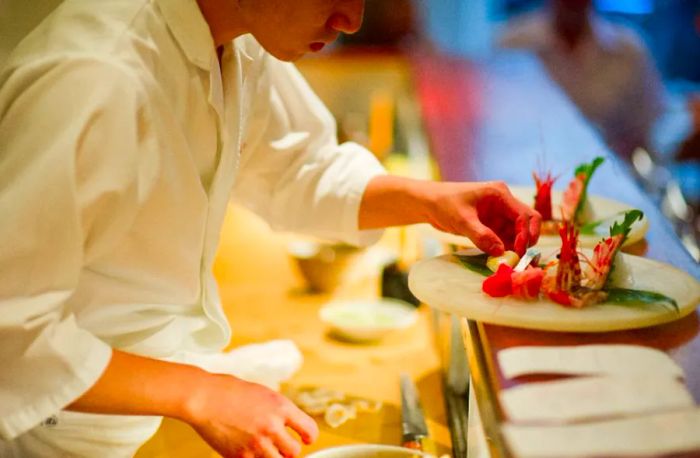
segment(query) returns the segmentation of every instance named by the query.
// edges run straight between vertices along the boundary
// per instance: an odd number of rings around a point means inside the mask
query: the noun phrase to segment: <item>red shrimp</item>
[[[586,173],[580,173],[573,179],[571,181],[563,194],[561,207],[562,219],[566,221],[574,222],[575,214],[579,204],[586,180]]]
[[[597,244],[594,249],[593,256],[584,273],[585,280],[584,285],[591,289],[598,290],[603,288],[611,270],[615,256],[624,239],[623,234],[619,234],[612,237],[608,237]]]
[[[552,177],[551,173],[549,172],[541,177],[535,172],[533,172],[533,178],[535,182],[536,190],[534,205],[534,209],[540,213],[543,221],[548,221],[552,220],[552,211],[551,190],[556,178]]]
[[[562,245],[555,274],[551,274],[549,269],[542,283],[542,289],[551,300],[560,304],[579,308],[586,305],[602,301],[608,295],[603,291],[597,291],[581,284],[582,274],[577,248],[578,232],[572,223],[568,221],[560,229],[560,234]]]

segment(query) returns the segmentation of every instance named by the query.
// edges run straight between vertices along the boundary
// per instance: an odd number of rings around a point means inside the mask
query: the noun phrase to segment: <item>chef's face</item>
[[[326,45],[334,41],[340,33],[354,33],[361,27],[365,0],[239,0],[249,30],[266,50],[281,60],[292,61],[301,57],[306,53],[319,51]]]

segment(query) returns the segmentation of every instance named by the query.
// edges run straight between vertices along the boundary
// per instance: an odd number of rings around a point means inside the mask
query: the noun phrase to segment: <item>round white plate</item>
[[[626,280],[615,286],[657,292],[675,299],[680,307],[680,313],[660,304],[621,305],[610,303],[602,303],[577,309],[565,307],[545,299],[532,302],[518,300],[512,297],[494,298],[483,293],[481,287],[485,277],[462,266],[453,255],[445,255],[420,261],[413,266],[409,275],[409,288],[418,299],[432,307],[472,319],[499,325],[556,331],[598,332],[645,327],[676,320],[692,312],[700,302],[700,284],[690,275],[666,264],[640,257],[619,253],[630,270]]]
[[[417,318],[417,311],[412,305],[402,301],[384,298],[373,300],[340,300],[331,302],[324,306],[319,312],[321,320],[328,325],[333,333],[343,339],[360,342],[377,340],[392,331],[405,328],[413,324]]]
[[[614,200],[592,195],[588,196],[591,207],[591,221],[597,221],[610,218],[607,223],[599,225],[595,234],[580,234],[579,239],[579,245],[583,247],[593,247],[603,237],[609,235],[609,227],[615,221],[622,221],[623,217],[622,212],[634,209],[626,204]],[[433,236],[443,243],[467,247],[475,247],[472,241],[466,237],[440,231],[427,224],[422,225],[428,235]],[[633,222],[630,232],[625,242],[625,246],[630,245],[644,238],[648,229],[647,218]],[[526,204],[533,205],[535,192],[535,187],[515,186],[509,186],[513,195]],[[541,234],[537,245],[550,246],[561,246],[561,241],[558,234],[547,235]],[[552,190],[552,196],[553,212],[560,206],[563,192]]]

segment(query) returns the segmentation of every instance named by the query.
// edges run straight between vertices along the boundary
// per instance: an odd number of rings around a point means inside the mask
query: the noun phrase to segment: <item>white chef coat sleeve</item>
[[[28,63],[5,71],[0,79],[0,251],[0,438],[11,439],[37,425],[78,398],[96,382],[110,361],[112,351],[108,345],[81,327],[65,304],[80,280],[81,270],[122,234],[133,218],[138,193],[137,164],[148,128],[132,84],[117,67],[93,60],[74,58],[69,61]]]
[[[382,231],[362,231],[358,229],[358,216],[361,198],[368,182],[374,177],[386,173],[373,154],[355,142],[338,145],[334,118],[293,65],[269,58],[265,76],[270,84],[258,90],[250,116],[249,134],[245,140],[233,198],[265,218],[273,229],[304,233],[331,240],[338,240],[357,245],[366,245],[378,240]]]

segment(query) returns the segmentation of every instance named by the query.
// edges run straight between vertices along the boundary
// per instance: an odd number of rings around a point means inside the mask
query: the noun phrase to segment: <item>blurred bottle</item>
[[[393,146],[394,132],[394,97],[392,93],[385,89],[373,91],[370,97],[368,134],[369,148],[381,162],[391,151]]]

